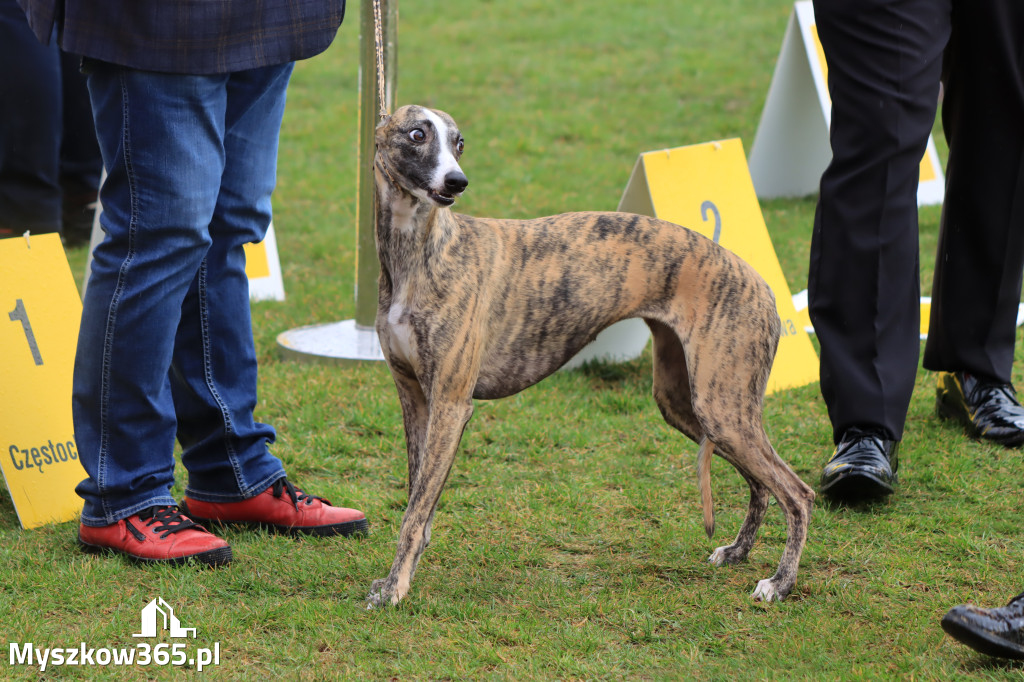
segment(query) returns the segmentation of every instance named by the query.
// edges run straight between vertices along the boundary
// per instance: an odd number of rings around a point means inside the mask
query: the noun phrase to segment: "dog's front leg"
[[[392,375],[396,386],[402,411],[408,458],[408,489],[412,491],[419,470],[426,438],[428,419],[428,403],[418,380],[399,371],[393,371]]]
[[[451,468],[463,431],[473,412],[472,399],[468,397],[455,401],[434,400],[430,404],[424,443],[421,447],[417,473],[410,475],[409,503],[401,524],[396,555],[388,576],[373,582],[367,600],[367,608],[396,604],[407,594],[419,559],[429,542],[431,525],[438,500]],[[415,451],[414,445],[409,445],[410,454]]]

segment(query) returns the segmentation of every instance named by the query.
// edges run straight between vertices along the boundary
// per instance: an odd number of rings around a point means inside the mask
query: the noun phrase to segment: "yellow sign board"
[[[246,244],[244,248],[246,256],[246,272],[251,300],[270,300],[283,301],[285,297],[282,274],[276,240],[276,235],[273,222],[271,223],[265,237],[261,242]]]
[[[82,307],[59,236],[55,234],[0,239],[0,414],[0,467],[22,526],[26,528],[73,519],[81,512],[82,502],[73,489],[86,475],[79,461],[74,437],[71,410],[71,382]]]
[[[246,254],[246,274],[249,279],[258,279],[270,276],[270,270],[267,253],[266,244],[263,242],[244,244],[244,250]]]
[[[712,239],[750,263],[773,289],[782,323],[782,334],[768,386],[768,392],[807,384],[818,380],[818,359],[812,343],[798,320],[791,293],[771,241],[753,186],[740,139],[731,139],[642,154],[635,167],[619,210],[651,215],[692,229]]]

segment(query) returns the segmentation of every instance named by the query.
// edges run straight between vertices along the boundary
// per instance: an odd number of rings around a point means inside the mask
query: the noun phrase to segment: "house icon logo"
[[[171,638],[196,637],[196,628],[182,628],[180,621],[174,614],[173,608],[161,597],[157,597],[148,603],[141,611],[141,632],[131,636],[138,638],[147,637],[156,637],[159,630],[166,631]]]

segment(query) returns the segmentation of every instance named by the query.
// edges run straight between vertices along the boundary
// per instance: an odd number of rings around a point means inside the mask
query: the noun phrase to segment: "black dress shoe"
[[[941,625],[943,630],[957,640],[982,653],[992,656],[1015,659],[1024,659],[1024,594],[1016,596],[1006,607],[985,609],[970,604],[955,606],[942,618]]]
[[[899,441],[889,440],[881,430],[852,427],[846,431],[823,470],[820,488],[821,493],[831,499],[842,502],[856,502],[881,498],[893,493],[893,485],[897,479]]]
[[[938,378],[936,409],[939,418],[960,421],[970,437],[984,439],[1010,447],[1016,447],[1024,444],[1024,409],[1018,401],[1012,384],[988,381],[964,372],[940,372]]]

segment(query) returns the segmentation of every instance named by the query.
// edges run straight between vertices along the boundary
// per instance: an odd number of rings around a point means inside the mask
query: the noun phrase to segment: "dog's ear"
[[[385,115],[377,125],[375,129],[375,146],[380,146],[386,143],[387,139],[387,132],[388,124],[391,119],[391,115]]]

